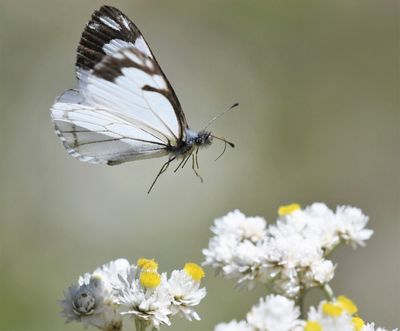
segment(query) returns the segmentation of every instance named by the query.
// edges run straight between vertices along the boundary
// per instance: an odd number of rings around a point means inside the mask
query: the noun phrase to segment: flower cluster
[[[158,273],[158,264],[153,260],[140,258],[135,265],[131,265],[126,259],[119,259],[110,262],[98,268],[92,273],[87,273],[80,277],[77,284],[70,286],[65,293],[65,298],[60,302],[63,309],[61,315],[65,317],[67,322],[74,321],[82,322],[86,326],[94,326],[105,331],[118,331],[122,329],[122,317],[127,315],[134,319],[137,330],[146,330],[147,327],[159,329],[161,324],[170,325],[170,317],[178,314],[186,318],[190,321],[194,319],[199,320],[200,318],[193,307],[199,304],[206,294],[206,289],[199,286],[204,274],[203,268],[194,263],[187,263],[182,270],[174,270],[168,278],[166,273]]]
[[[215,327],[214,331],[340,331],[387,331],[382,328],[375,328],[373,323],[366,324],[357,314],[358,310],[356,305],[348,298],[344,296],[339,297],[330,302],[324,301],[320,302],[318,308],[310,307],[307,320],[300,319],[300,308],[295,306],[295,302],[283,296],[277,295],[270,295],[265,298],[260,300],[259,304],[254,306],[249,312],[245,321],[236,322],[235,320],[228,323],[221,323]]]
[[[297,203],[280,207],[278,211],[279,216],[275,224],[267,226],[267,222],[262,217],[247,217],[238,210],[229,213],[223,217],[216,220],[211,229],[214,235],[210,240],[208,248],[203,250],[205,257],[204,265],[210,265],[227,278],[238,278],[238,284],[251,289],[258,282],[268,285],[273,293],[282,294],[289,298],[298,299],[301,294],[308,289],[328,283],[333,277],[335,266],[328,256],[340,243],[351,244],[354,248],[358,245],[363,246],[365,240],[369,239],[373,231],[365,228],[369,218],[364,215],[360,209],[348,206],[338,206],[335,212],[331,210],[323,203],[315,203],[303,209]]]

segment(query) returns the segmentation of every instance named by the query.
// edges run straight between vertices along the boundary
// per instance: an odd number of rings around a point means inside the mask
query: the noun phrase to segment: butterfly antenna
[[[224,142],[224,147],[222,153],[213,161],[217,161],[225,152],[228,144],[231,148],[233,148],[235,147],[234,143],[231,142],[226,140],[226,139],[214,136],[215,135],[210,135],[214,138]]]
[[[226,150],[227,143],[225,140],[224,145],[224,147],[222,152],[221,153],[214,161],[216,161],[224,154]]]
[[[229,111],[238,106],[239,106],[239,103],[237,102],[232,105],[232,106],[215,116],[207,123],[203,129],[203,131],[209,127],[213,122],[222,116]]]
[[[226,145],[227,143],[230,147],[234,148],[235,146],[235,144],[231,142],[226,140],[225,138],[221,138],[213,135],[209,135],[212,137],[218,140],[223,141]]]

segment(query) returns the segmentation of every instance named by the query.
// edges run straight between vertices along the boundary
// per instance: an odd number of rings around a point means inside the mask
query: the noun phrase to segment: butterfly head
[[[197,136],[194,140],[194,144],[197,146],[199,146],[210,145],[212,142],[214,137],[215,136],[211,135],[211,132],[205,131],[202,131],[198,132]]]

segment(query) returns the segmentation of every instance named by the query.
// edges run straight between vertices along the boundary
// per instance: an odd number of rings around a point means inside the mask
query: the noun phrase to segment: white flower
[[[126,278],[129,273],[133,270],[128,260],[122,258],[115,260],[105,264],[97,268],[93,273],[93,275],[99,275],[107,285],[113,289],[121,287],[121,282],[119,276]]]
[[[300,234],[305,238],[314,242],[319,248],[331,251],[340,241],[337,231],[336,217],[332,210],[330,210],[324,203],[313,203],[312,205],[308,206],[304,209],[300,209],[282,217],[278,220],[287,224],[294,228],[296,232]]]
[[[203,298],[205,297],[206,293],[206,288],[200,288],[200,282],[192,278],[186,271],[182,270],[174,270],[171,275],[168,281],[168,289],[170,294],[172,298],[172,302],[171,309],[173,315],[180,313],[190,321],[193,319],[200,320],[199,316],[191,307],[198,305]]]
[[[331,279],[333,276],[333,268],[326,270],[332,263],[325,264],[323,257],[323,250],[321,249],[320,242],[313,237],[309,237],[303,232],[306,226],[299,226],[294,219],[288,217],[278,220],[277,224],[269,227],[268,230],[270,237],[264,244],[264,250],[267,255],[267,262],[274,266],[277,274],[272,285],[273,289],[278,293],[294,298],[299,295],[301,288],[307,288],[319,285],[321,280]],[[296,213],[297,217],[303,214],[299,211]]]
[[[243,242],[239,243],[235,251],[234,257],[231,264],[223,267],[224,275],[234,275],[239,277],[238,284],[240,286],[245,286],[249,289],[255,288],[256,282],[265,283],[271,278],[275,276],[275,271],[266,259],[264,247],[261,244],[257,245],[247,240]]]
[[[331,261],[329,260],[320,259],[313,262],[310,266],[310,270],[306,273],[305,278],[308,279],[311,284],[309,285],[310,287],[327,283],[333,279],[335,267]],[[315,284],[316,281],[319,284]]]
[[[63,310],[62,314],[69,322],[74,320],[82,322],[85,327],[91,325],[105,331],[120,331],[122,327],[122,316],[126,315],[133,318],[137,327],[151,327],[158,330],[162,323],[170,326],[169,316],[179,313],[189,320],[200,319],[199,315],[194,311],[193,307],[199,304],[206,294],[205,288],[200,288],[200,281],[205,275],[203,269],[195,263],[186,263],[184,269],[173,271],[169,280],[167,280],[166,272],[160,275],[157,271],[158,265],[154,259],[139,258],[136,265],[130,265],[126,259],[118,259],[105,264],[99,267],[91,274],[87,273],[79,279],[78,285],[72,285],[65,293],[65,298],[61,302]]]
[[[236,248],[238,244],[237,238],[231,234],[227,235],[216,236],[211,239],[209,243],[209,247],[203,250],[203,254],[205,255],[206,259],[203,265],[210,265],[220,271],[222,267],[231,263],[234,256]]]
[[[159,276],[155,282],[149,277],[152,284],[147,288],[141,284],[141,279],[138,279],[136,273],[136,269],[126,277],[120,276],[121,288],[117,289],[116,302],[120,307],[122,315],[128,315],[145,321],[157,329],[162,324],[170,325],[170,321],[168,317],[171,313],[170,308],[172,298],[168,290],[166,275],[165,274],[159,275],[155,272],[148,272],[148,274],[153,274]]]
[[[375,324],[373,323],[369,323],[365,325],[364,326],[361,330],[362,331],[386,331],[388,330],[380,327],[375,328]],[[395,329],[392,330],[394,331],[398,331],[399,329],[397,328]]]
[[[249,289],[253,288],[257,282],[266,284],[277,293],[296,299],[301,291],[327,283],[334,277],[335,266],[327,257],[337,245],[342,242],[361,245],[372,235],[372,231],[365,228],[368,219],[359,209],[352,207],[338,207],[336,213],[322,203],[315,203],[302,210],[298,204],[293,204],[279,208],[278,212],[279,216],[276,223],[267,227],[264,219],[258,217],[254,218],[249,218],[237,210],[229,213],[223,217],[216,219],[211,229],[215,235],[210,239],[208,248],[203,250],[205,257],[204,265],[210,265],[227,278],[238,278],[238,286],[245,286]]]
[[[375,327],[374,323],[369,323],[365,325],[364,326],[361,330],[362,331],[375,331]]]
[[[258,331],[288,331],[299,325],[301,323],[298,319],[300,312],[299,308],[295,306],[294,301],[288,299],[279,295],[268,295],[265,299],[261,299],[258,305],[252,307],[251,311],[248,313],[247,318],[248,324]]]
[[[254,331],[254,328],[253,328],[246,323],[246,321],[243,321],[237,322],[234,320],[228,323],[221,323],[215,326],[214,331]]]
[[[245,240],[237,245],[234,258],[235,263],[241,266],[247,267],[256,264],[260,264],[263,262],[265,253],[262,247],[256,245],[249,240]]]
[[[64,293],[66,297],[60,302],[63,309],[61,315],[69,322],[74,320],[82,322],[86,326],[94,326],[105,331],[116,331],[122,329],[122,319],[120,315],[117,311],[117,307],[113,302],[114,298],[112,294],[112,289],[109,285],[107,280],[104,281],[100,275],[92,275],[88,273],[79,278],[78,284],[70,286],[68,290]]]
[[[224,276],[228,278],[239,278],[239,285],[246,285],[249,289],[254,287],[256,281],[264,283],[270,278],[269,266],[265,258],[265,252],[261,242],[256,244],[249,240],[240,241],[232,234],[222,234],[224,235],[214,237],[210,240],[208,249],[204,249],[203,252],[206,258],[204,265],[210,265],[223,273]]]
[[[349,206],[338,206],[336,212],[338,220],[338,232],[340,236],[345,242],[349,242],[354,248],[357,244],[363,246],[365,245],[364,241],[368,240],[372,235],[373,231],[369,229],[364,229],[368,221],[368,217],[362,213],[362,211],[358,208],[353,207]]]
[[[335,213],[322,203],[314,203],[303,210],[299,210],[282,218],[293,225],[297,226],[306,237],[319,241],[322,249],[329,252],[342,240],[347,243],[351,243],[354,248],[356,244],[363,246],[365,240],[369,239],[374,231],[365,228],[368,221],[368,217],[364,215],[360,209],[349,206],[338,206]]]
[[[247,217],[242,213],[238,210],[235,210],[222,217],[223,218],[216,219],[214,225],[211,229],[215,234],[220,236],[222,235],[233,234],[239,241],[248,240],[255,242],[259,241],[265,236],[266,230],[266,222],[264,218],[258,217]]]
[[[354,331],[354,325],[352,321],[352,316],[348,314],[340,308],[336,308],[335,304],[329,303],[322,301],[319,305],[317,310],[315,307],[310,307],[308,314],[308,321],[314,322],[319,324],[324,331],[338,331],[336,330],[345,331]]]
[[[283,265],[287,268],[300,267],[306,267],[310,266],[312,262],[321,259],[323,255],[319,243],[311,238],[305,237],[301,232],[297,232],[296,228],[289,224],[285,224],[279,221],[276,226],[270,226],[269,232],[273,239],[268,242],[269,247],[265,247],[269,252],[273,252],[270,257],[271,259],[276,260],[279,264]]]
[[[285,296],[291,298],[296,298],[299,296],[301,288],[300,280],[297,272],[295,268],[282,268],[272,282],[271,287],[274,293],[285,295]]]
[[[119,282],[118,275],[125,275],[128,273],[131,266],[128,260],[123,258],[119,258],[119,259],[114,260],[107,263],[95,269],[96,270],[92,273],[94,274],[98,274],[106,278],[112,282],[112,280],[117,280],[115,281]]]

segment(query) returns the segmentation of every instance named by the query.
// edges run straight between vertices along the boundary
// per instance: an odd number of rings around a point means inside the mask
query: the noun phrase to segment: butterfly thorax
[[[197,132],[187,128],[185,130],[185,139],[182,139],[177,146],[170,146],[169,149],[170,152],[178,156],[183,155],[181,156],[190,154],[197,148],[209,145],[212,143],[213,137],[210,132],[206,131],[201,131]]]

